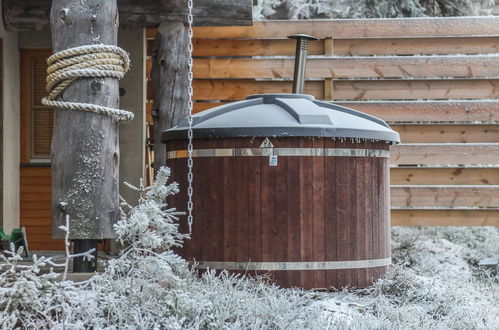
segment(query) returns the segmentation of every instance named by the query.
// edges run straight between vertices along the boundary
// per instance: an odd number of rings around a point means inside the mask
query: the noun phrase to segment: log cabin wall
[[[401,135],[402,144],[391,148],[391,209],[393,225],[499,225],[499,88],[499,57],[496,53],[499,46],[499,17],[466,17],[456,18],[337,20],[305,21],[274,21],[256,22],[252,27],[204,27],[195,29],[194,52],[194,99],[196,112],[229,102],[245,98],[249,94],[291,92],[295,43],[285,37],[297,33],[307,33],[319,37],[320,41],[310,43],[305,92],[315,97],[357,109],[384,119]],[[155,29],[148,29],[149,51],[155,35]],[[148,85],[148,99],[152,100],[152,88]],[[153,105],[148,101],[148,110]]]

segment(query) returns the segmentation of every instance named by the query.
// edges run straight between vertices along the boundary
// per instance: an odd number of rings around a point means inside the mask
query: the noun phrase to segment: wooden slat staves
[[[424,186],[391,186],[391,204],[392,208],[419,208],[424,207],[447,208],[462,208],[467,207],[472,208],[485,207],[499,208],[499,186],[443,186],[428,185]]]
[[[499,226],[499,210],[391,210],[392,225],[399,226]]]
[[[218,27],[194,28],[194,37],[206,39],[235,38],[278,39],[284,39],[290,35],[306,32],[317,37],[322,38],[334,36],[336,38],[364,38],[415,37],[436,37],[459,36],[499,36],[499,17],[462,17],[438,18],[410,18],[388,19],[343,19],[307,21],[266,21],[254,22],[253,26],[245,27],[232,27],[228,28]]]
[[[435,56],[365,57],[337,57],[309,58],[307,62],[306,78],[315,78],[354,79],[371,78],[415,78],[419,79],[424,78],[468,77],[475,78],[499,76],[499,55],[487,55]],[[258,59],[236,58],[221,58],[217,59],[195,59],[193,73],[195,78],[200,79],[256,79],[285,78],[289,79],[293,78],[294,58],[278,59],[273,58]]]
[[[392,185],[486,185],[499,185],[499,168],[483,167],[474,167],[470,168],[458,167],[393,167],[390,172]]]
[[[404,144],[396,145],[391,147],[391,154],[390,161],[392,165],[414,165],[418,164],[427,165],[443,164],[462,165],[489,164],[499,164],[499,143],[478,143],[456,144],[448,143],[450,144]]]

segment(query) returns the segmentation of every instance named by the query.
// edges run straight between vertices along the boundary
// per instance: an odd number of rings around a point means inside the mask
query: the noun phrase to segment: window
[[[53,113],[52,109],[42,105],[41,100],[48,94],[45,90],[45,82],[47,65],[46,61],[52,50],[47,49],[39,49],[35,50],[27,49],[21,50],[21,113],[21,161],[25,163],[45,162],[49,162],[53,125]]]

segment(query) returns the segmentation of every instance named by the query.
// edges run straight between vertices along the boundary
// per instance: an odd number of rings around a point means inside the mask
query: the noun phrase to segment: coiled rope
[[[94,104],[62,101],[56,99],[72,82],[79,78],[102,78],[109,77],[118,79],[122,79],[129,68],[130,61],[127,53],[119,47],[108,45],[85,45],[64,50],[56,53],[49,57],[47,61],[48,65],[46,83],[46,89],[49,95],[42,99],[42,104],[59,109],[77,111],[86,111],[111,116],[115,118],[119,121],[129,121],[135,116],[132,112],[103,106]]]

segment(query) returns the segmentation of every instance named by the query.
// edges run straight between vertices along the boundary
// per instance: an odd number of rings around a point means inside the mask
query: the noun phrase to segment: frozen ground
[[[170,247],[180,243],[183,238],[177,231],[174,209],[166,209],[162,202],[165,196],[177,192],[176,185],[164,186],[169,172],[165,170],[159,174],[158,183],[149,190],[142,189],[144,197],[137,206],[124,214],[123,219],[116,227],[120,240],[129,246],[119,258],[110,261],[105,272],[83,283],[57,280],[60,274],[39,274],[39,269],[47,260],[35,260],[34,266],[21,265],[16,255],[0,260],[0,328],[101,329],[373,329],[499,329],[499,280],[479,269],[476,265],[481,258],[499,255],[499,229],[489,227],[393,228],[393,255],[395,265],[385,277],[370,288],[356,291],[330,292],[316,292],[282,289],[249,279],[231,277],[225,274],[218,277],[210,273],[198,278],[189,268],[186,262],[171,252]]]

